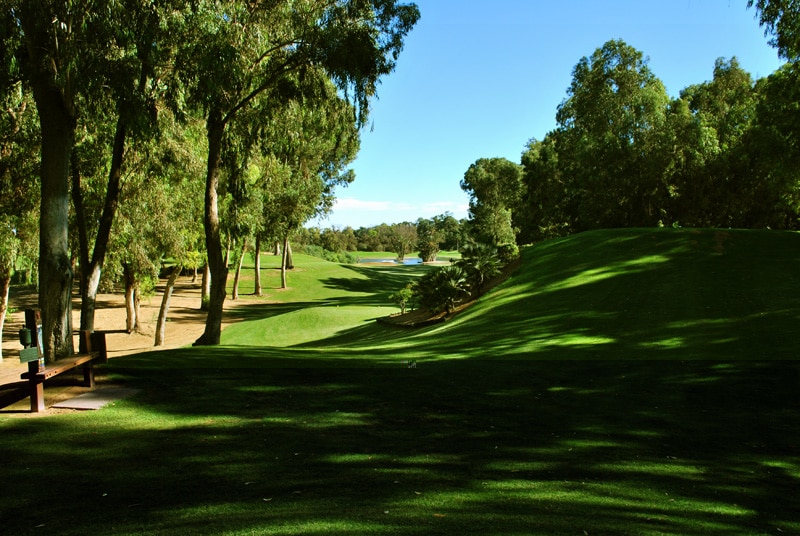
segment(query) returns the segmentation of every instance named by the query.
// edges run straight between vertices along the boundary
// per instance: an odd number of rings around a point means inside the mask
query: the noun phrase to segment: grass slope
[[[142,388],[141,394],[100,411],[31,419],[0,419],[0,526],[5,534],[321,534],[486,535],[587,534],[708,535],[800,533],[800,367],[796,359],[798,241],[793,233],[667,231],[597,232],[542,244],[527,251],[523,269],[491,295],[446,325],[413,333],[378,326],[356,313],[335,329],[329,311],[377,307],[371,286],[382,291],[417,272],[370,272],[368,268],[318,265],[326,295],[304,294],[298,272],[291,283],[303,299],[269,304],[240,328],[305,327],[298,341],[284,333],[279,340],[292,346],[245,347],[228,332],[227,346],[156,352],[112,360],[108,368],[115,379]],[[402,365],[410,356],[421,359],[414,370]],[[779,343],[780,356],[760,345]]]
[[[441,347],[439,354],[474,358],[474,348],[485,349],[485,357],[553,359],[795,359],[798,355],[800,308],[800,234],[768,231],[669,230],[599,231],[545,243],[525,252],[525,267],[508,283],[445,329],[449,339],[470,350],[465,352],[453,345]],[[433,332],[434,337],[443,332],[441,328]]]
[[[481,359],[735,360],[746,359],[796,359],[800,346],[800,233],[765,231],[695,230],[651,229],[598,231],[547,242],[523,251],[523,266],[509,281],[446,324],[403,334],[398,338],[375,324],[342,324],[337,335],[321,334],[318,341],[305,341],[305,347],[349,359],[391,355],[400,360]],[[370,285],[380,280],[376,272]]]

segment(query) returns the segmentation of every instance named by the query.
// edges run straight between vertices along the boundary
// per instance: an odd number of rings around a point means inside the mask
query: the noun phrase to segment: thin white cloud
[[[388,201],[366,201],[353,198],[337,198],[334,207],[334,213],[347,211],[350,212],[373,212],[396,211],[401,211],[410,210],[415,207],[407,203],[400,203]]]

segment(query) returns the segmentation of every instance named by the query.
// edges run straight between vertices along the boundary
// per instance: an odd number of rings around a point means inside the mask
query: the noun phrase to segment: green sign
[[[39,354],[38,348],[34,346],[34,347],[24,349],[20,351],[20,363],[25,363],[39,360],[40,355]]]

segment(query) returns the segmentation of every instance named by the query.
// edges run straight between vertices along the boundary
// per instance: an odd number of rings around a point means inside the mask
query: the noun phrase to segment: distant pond
[[[420,264],[422,263],[422,259],[418,257],[407,257],[401,262],[394,258],[359,258],[357,263],[377,263],[398,264],[409,265]]]

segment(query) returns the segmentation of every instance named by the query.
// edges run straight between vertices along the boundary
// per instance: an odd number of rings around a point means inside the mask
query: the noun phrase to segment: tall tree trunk
[[[68,110],[61,93],[52,81],[34,80],[34,93],[39,112],[41,132],[41,169],[40,241],[39,258],[39,307],[41,311],[43,327],[43,344],[46,362],[73,354],[73,345],[71,323],[71,294],[73,273],[69,254],[68,233],[69,195],[68,189],[70,160],[74,140],[75,120]]]
[[[218,205],[218,189],[222,144],[225,126],[219,110],[212,110],[209,114],[207,125],[208,147],[207,175],[206,182],[204,218],[204,222],[208,260],[211,276],[211,290],[209,298],[209,307],[204,332],[194,345],[219,345],[228,271],[227,260],[223,252]]]
[[[281,263],[281,288],[285,289],[288,287],[287,282],[287,277],[288,251],[289,251],[288,244],[288,237],[285,237]]]
[[[3,274],[0,278],[0,343],[2,340],[2,336],[6,314],[8,306],[8,301],[11,277],[11,273],[7,274]],[[0,361],[1,363],[3,358],[2,353],[2,344],[0,344]]]
[[[241,271],[243,263],[243,259],[245,254],[246,248],[246,239],[243,239],[239,257],[236,268],[235,273],[233,289],[232,294],[232,300],[238,300],[238,291]]]
[[[208,311],[208,303],[210,294],[211,280],[211,276],[209,267],[207,262],[203,268],[201,283],[201,302],[200,311]]]
[[[30,80],[39,116],[41,139],[41,163],[40,167],[41,189],[39,266],[39,308],[42,316],[43,346],[46,362],[74,353],[71,325],[71,290],[73,273],[69,256],[68,231],[69,196],[69,170],[76,125],[76,119],[69,70],[59,71],[47,52],[51,50],[51,21],[42,22],[42,17],[32,3],[23,3],[18,13],[24,33],[31,71]]]
[[[140,285],[138,279],[134,287],[133,298],[133,302],[134,314],[136,321],[135,320],[134,330],[139,332],[141,325],[140,321],[141,317],[140,311],[141,299],[141,290]]]
[[[284,244],[284,248],[286,256],[286,266],[287,270],[291,270],[294,268],[293,259],[293,254],[289,239],[287,236]]]
[[[75,216],[78,238],[78,260],[80,268],[79,289],[82,298],[86,288],[87,271],[89,263],[89,244],[88,233],[86,219],[86,211],[83,200],[81,181],[81,175],[74,151],[71,157],[71,170],[72,186],[71,190]]]
[[[80,187],[80,177],[77,170],[73,168],[73,199],[76,210],[76,217],[78,222],[81,257],[81,313],[80,330],[94,331],[94,321],[96,306],[96,299],[109,242],[112,224],[118,205],[126,136],[126,126],[120,117],[117,122],[107,187],[103,210],[99,223],[91,258],[89,259],[88,250],[87,227],[85,219],[85,212],[82,207],[82,193]]]
[[[255,241],[254,264],[255,264],[254,271],[254,296],[262,296],[261,269],[261,243],[260,239],[257,235]]]
[[[138,326],[137,309],[135,304],[136,298],[136,277],[133,271],[129,265],[125,264],[123,267],[123,275],[125,286],[126,325],[126,330],[128,333],[132,333],[136,330]]]
[[[171,297],[174,289],[175,283],[183,267],[179,265],[174,268],[167,281],[163,297],[162,300],[155,332],[154,346],[160,346],[164,343],[166,321]]]

